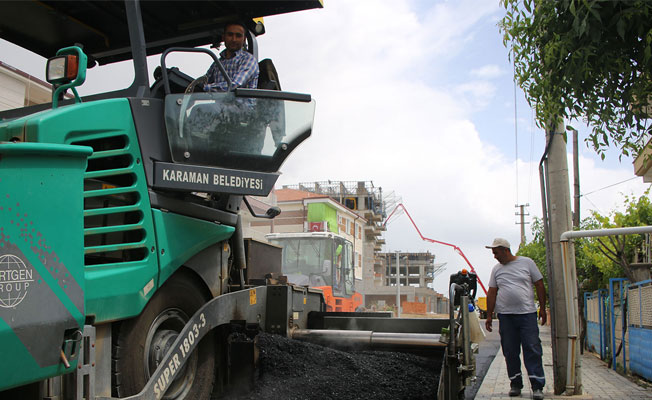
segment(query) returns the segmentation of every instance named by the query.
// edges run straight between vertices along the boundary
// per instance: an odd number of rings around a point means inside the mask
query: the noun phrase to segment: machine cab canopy
[[[131,18],[129,9],[139,4],[143,32],[146,39],[146,55],[160,54],[168,47],[194,47],[212,44],[215,37],[224,22],[237,19],[247,22],[254,32],[254,18],[322,7],[321,0],[261,1],[233,1],[199,0],[174,1],[102,0],[88,1],[84,0],[68,1],[31,0],[9,1],[4,0],[0,17],[0,30],[2,38],[46,58],[53,56],[59,49],[79,43],[89,57],[89,62],[96,62],[101,65],[131,59],[132,55],[130,38],[136,25],[127,20]]]
[[[86,97],[84,102],[111,98],[164,98],[164,116],[171,160],[157,159],[206,168],[243,169],[265,173],[275,173],[290,153],[311,134],[314,114],[314,103],[310,96],[281,92],[277,78],[274,87],[261,87],[262,71],[258,89],[237,90],[224,93],[200,93],[189,91],[195,80],[175,67],[165,66],[165,55],[173,51],[203,51],[210,54],[213,59],[206,57],[206,66],[217,59],[210,49],[196,47],[213,44],[220,38],[224,22],[243,21],[248,27],[248,50],[257,56],[255,35],[264,33],[264,27],[256,22],[254,18],[322,7],[321,0],[263,1],[217,1],[211,0],[165,1],[111,0],[89,1],[22,1],[3,1],[0,16],[0,37],[47,58],[54,56],[60,49],[75,45],[83,49],[89,67],[133,59],[134,79],[130,87]],[[172,190],[221,191],[227,186],[208,184],[202,179],[201,186],[179,187],[178,180],[164,178],[163,173],[170,168],[161,166],[161,179],[156,179],[155,187]],[[45,109],[47,104],[0,113],[0,119],[14,119]],[[161,54],[161,66],[153,75],[155,79],[151,85],[146,56]],[[266,195],[260,180],[246,180],[251,183],[242,194]],[[173,178],[187,171],[175,170]],[[219,175],[211,171],[211,178]]]

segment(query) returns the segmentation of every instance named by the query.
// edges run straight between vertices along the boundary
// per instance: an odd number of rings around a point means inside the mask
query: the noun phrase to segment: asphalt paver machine
[[[310,95],[282,91],[272,63],[262,61],[259,89],[238,89],[217,93],[203,93],[201,82],[165,62],[171,53],[205,53],[207,65],[218,60],[206,46],[216,42],[224,22],[237,19],[248,25],[247,50],[257,56],[256,35],[264,33],[264,25],[254,18],[322,7],[319,0],[273,1],[3,1],[0,14],[0,38],[47,58],[47,80],[52,86],[52,102],[0,111],[0,353],[0,397],[28,399],[210,399],[236,385],[247,385],[256,364],[255,335],[260,331],[325,342],[347,340],[387,348],[449,348],[445,366],[454,376],[468,375],[464,329],[464,318],[409,322],[359,313],[327,313],[322,292],[247,272],[240,211],[248,195],[266,196],[272,189],[284,160],[312,131],[314,101]],[[86,68],[120,62],[134,66],[131,86],[81,98],[76,90],[86,81]],[[148,55],[159,59],[156,71],[149,71]],[[272,208],[259,218],[274,218],[280,210]],[[439,332],[452,325],[446,344]]]

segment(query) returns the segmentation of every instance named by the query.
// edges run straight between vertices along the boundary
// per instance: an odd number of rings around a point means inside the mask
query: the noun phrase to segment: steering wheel
[[[207,77],[208,76],[204,75],[195,79],[189,84],[185,90],[184,94],[189,94],[194,92],[196,87],[200,85],[201,85],[202,88],[207,82]]]

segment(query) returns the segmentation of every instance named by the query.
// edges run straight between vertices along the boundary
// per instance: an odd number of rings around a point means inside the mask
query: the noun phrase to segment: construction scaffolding
[[[283,189],[291,189],[300,190],[313,193],[327,195],[344,205],[351,210],[362,211],[371,211],[375,214],[380,216],[384,219],[386,216],[386,209],[382,188],[374,186],[373,181],[329,181],[310,182],[306,182],[293,185],[284,185]]]

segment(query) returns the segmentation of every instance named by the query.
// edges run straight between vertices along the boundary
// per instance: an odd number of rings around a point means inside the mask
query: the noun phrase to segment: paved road
[[[500,348],[500,337],[498,333],[498,319],[493,319],[493,332],[486,332],[487,335],[485,339],[479,346],[478,354],[476,356],[476,373],[477,379],[473,385],[465,390],[465,399],[470,400],[474,399],[491,364]],[[485,320],[480,320],[482,327],[484,327]]]
[[[582,394],[573,396],[554,395],[554,382],[551,335],[550,326],[539,326],[542,344],[544,369],[546,377],[546,385],[544,389],[544,398],[561,400],[576,399],[607,400],[631,400],[635,399],[646,400],[652,399],[652,389],[647,386],[640,386],[626,377],[620,375],[613,370],[608,368],[606,363],[602,361],[590,352],[585,352],[581,357],[581,372]],[[490,367],[484,375],[482,384],[475,395],[475,400],[511,400],[508,393],[510,387],[502,351],[498,351]],[[524,378],[524,388],[520,398],[530,398],[531,392],[529,381]]]

